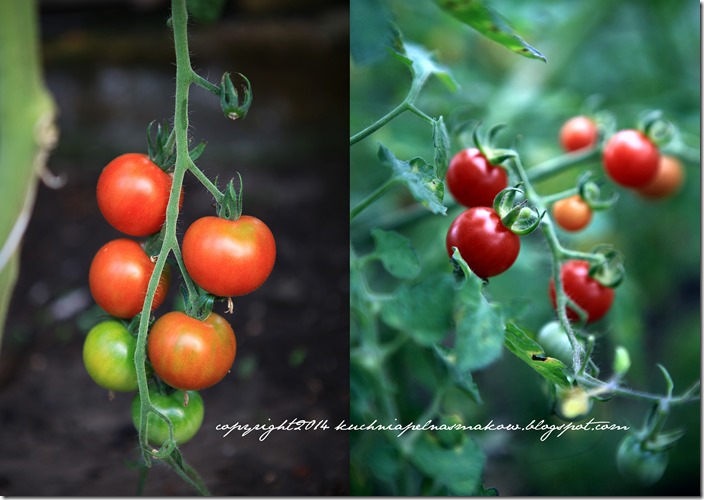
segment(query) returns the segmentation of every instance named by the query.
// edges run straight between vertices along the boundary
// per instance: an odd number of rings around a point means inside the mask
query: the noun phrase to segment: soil
[[[194,67],[216,84],[224,71],[243,72],[254,85],[254,103],[246,120],[234,122],[224,119],[216,97],[194,87],[191,92],[190,127],[194,140],[209,143],[199,165],[222,185],[240,171],[244,182],[244,212],[265,220],[277,239],[277,264],[268,282],[256,292],[236,300],[232,322],[239,342],[234,369],[223,382],[202,392],[207,414],[200,434],[180,448],[186,461],[200,473],[212,495],[335,495],[348,493],[349,443],[347,434],[331,429],[349,416],[348,263],[348,15],[346,2],[302,2],[303,7],[251,13],[228,6],[224,20],[210,26],[191,26]],[[0,495],[52,495],[130,496],[138,492],[138,438],[130,419],[131,394],[110,395],[90,380],[82,363],[82,343],[88,330],[105,316],[93,302],[87,285],[90,260],[100,246],[121,235],[102,219],[95,202],[95,184],[103,166],[123,152],[146,152],[145,129],[151,120],[167,120],[173,112],[174,70],[170,36],[164,22],[169,12],[161,2],[106,2],[90,10],[78,2],[48,2],[42,13],[46,80],[59,108],[60,143],[48,162],[52,172],[67,179],[63,189],[39,188],[34,213],[23,243],[20,272],[4,334],[0,359]],[[295,418],[328,422],[329,430],[273,432],[262,441],[258,431],[245,436],[216,430],[216,424],[279,424]],[[191,175],[184,186],[186,195],[179,224],[180,234],[196,218],[213,213],[211,196]],[[157,464],[148,471],[143,493],[147,495],[194,495],[194,491],[167,467]],[[156,315],[173,308],[178,286],[173,286],[171,297]]]

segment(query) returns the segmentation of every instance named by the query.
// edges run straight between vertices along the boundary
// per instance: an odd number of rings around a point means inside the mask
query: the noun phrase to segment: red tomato
[[[236,339],[233,329],[227,321],[216,313],[211,313],[204,321],[200,321],[181,312],[170,312],[158,319],[153,325],[148,336],[148,355],[155,373],[170,386],[185,390],[198,390],[210,387],[224,378],[230,370],[236,356]]]
[[[132,236],[145,236],[158,232],[164,223],[173,178],[158,167],[145,154],[129,153],[120,156],[111,161],[103,170],[99,178],[96,189],[98,206],[105,219],[119,231]]]
[[[565,292],[569,298],[587,313],[587,322],[590,323],[602,318],[609,310],[613,302],[615,293],[613,289],[604,286],[589,276],[589,262],[579,260],[571,260],[564,263],[561,268],[561,276]],[[556,296],[554,280],[550,278],[549,293],[553,308],[556,308]],[[578,313],[568,307],[567,312],[568,319],[575,321],[579,319]]]
[[[635,130],[621,130],[615,134],[607,141],[603,153],[603,164],[606,172],[614,182],[622,186],[632,188],[640,188],[651,182],[656,176],[660,159],[660,154],[656,145],[646,136],[642,132]]]
[[[508,185],[508,177],[504,168],[490,164],[484,155],[477,148],[468,148],[457,153],[452,159],[449,165],[446,177],[447,186],[458,203],[468,207],[481,206],[492,207],[495,196]]]
[[[660,161],[658,170],[656,176],[651,182],[637,190],[639,194],[647,198],[658,199],[665,198],[677,192],[681,186],[684,180],[684,171],[680,162],[677,158],[666,155],[662,155]]]
[[[276,247],[273,235],[266,224],[257,218],[245,215],[234,221],[211,216],[204,217],[195,221],[187,230],[183,239],[182,252],[185,265],[189,274],[196,283],[205,290],[215,295],[224,297],[245,295],[256,289],[264,283],[272,271],[276,256]]]
[[[566,121],[560,129],[559,138],[563,149],[568,152],[571,152],[591,147],[597,144],[598,136],[598,129],[595,123],[589,118],[585,116],[575,116]]]
[[[89,286],[94,299],[107,313],[120,318],[131,318],[137,315],[142,309],[148,286],[149,281],[154,270],[155,265],[139,244],[129,239],[118,239],[110,242],[99,249],[91,264],[89,274]],[[162,274],[153,302],[152,309],[157,308],[165,299],[170,283],[170,272],[167,265]]]
[[[552,208],[553,214],[555,221],[559,226],[568,231],[578,231],[586,227],[592,219],[592,211],[588,204],[578,195],[574,195],[567,198],[562,199],[555,202]]]
[[[448,254],[452,257],[452,246],[457,247],[463,258],[475,274],[482,278],[486,278],[500,274],[508,269],[515,262],[520,250],[520,238],[503,225],[499,216],[493,209],[486,207],[475,207],[462,212],[452,223],[447,233],[446,244]]]

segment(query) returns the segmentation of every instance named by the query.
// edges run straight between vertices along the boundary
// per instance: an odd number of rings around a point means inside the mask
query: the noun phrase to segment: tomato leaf
[[[428,164],[419,156],[408,161],[404,161],[396,158],[392,152],[380,143],[378,154],[381,161],[392,168],[395,178],[407,186],[415,200],[433,213],[445,214],[447,209],[442,203],[444,196],[444,184],[436,175],[434,167]]]
[[[434,158],[435,168],[436,174],[439,179],[444,179],[446,173],[448,169],[449,162],[448,157],[449,157],[450,143],[449,135],[442,116],[433,120],[433,132]]]
[[[471,372],[459,370],[456,363],[456,356],[452,354],[451,350],[441,345],[435,345],[435,351],[437,356],[447,369],[453,381],[458,388],[464,391],[472,397],[479,405],[483,402],[477,385],[474,381]]]
[[[376,228],[371,233],[375,243],[375,251],[373,255],[380,260],[385,269],[395,277],[403,279],[411,279],[416,277],[420,271],[420,263],[416,254],[409,240],[396,232],[390,231],[386,231]]]
[[[350,3],[350,51],[352,59],[356,64],[363,65],[374,63],[387,54],[387,47],[393,45],[395,34],[391,27],[391,15],[385,3],[375,0],[357,0]]]
[[[536,371],[547,380],[561,387],[567,388],[572,387],[565,373],[566,365],[558,359],[546,356],[539,344],[530,339],[523,330],[513,324],[509,323],[506,327],[504,344],[510,351]]]
[[[391,299],[383,302],[381,313],[382,320],[390,327],[403,331],[419,343],[425,345],[430,345],[443,339],[451,328],[453,299],[454,295],[454,281],[452,277],[447,275],[429,276],[422,281],[412,285],[405,284],[398,287]]]
[[[484,368],[494,362],[501,356],[504,333],[504,326],[501,311],[497,305],[489,303],[482,293],[482,281],[472,272],[467,273],[468,267],[460,266],[465,272],[465,281],[456,294],[454,305],[455,331],[456,335],[454,350],[457,357],[457,366],[460,371],[472,371]],[[458,251],[452,258],[461,259]]]
[[[448,13],[463,23],[471,27],[486,37],[502,45],[512,51],[527,58],[537,59],[547,62],[545,56],[529,44],[518,34],[513,30],[508,20],[495,10],[484,0],[435,0],[436,4]]]
[[[459,85],[451,73],[449,69],[435,61],[432,53],[420,45],[404,41],[398,32],[395,47],[390,51],[395,58],[410,68],[413,77],[417,80],[424,80],[431,75],[435,75],[450,91],[454,92],[458,89]]]
[[[468,496],[475,495],[481,490],[481,479],[485,459],[482,450],[472,439],[466,439],[461,446],[449,449],[442,447],[436,438],[430,432],[423,432],[414,443],[413,449],[408,458],[423,474],[431,478],[438,484],[446,486],[451,494]]]

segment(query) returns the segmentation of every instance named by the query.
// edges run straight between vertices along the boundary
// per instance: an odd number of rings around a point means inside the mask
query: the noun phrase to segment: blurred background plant
[[[627,347],[633,364],[627,378],[630,387],[664,393],[665,385],[656,363],[666,365],[680,391],[700,377],[700,117],[699,4],[692,2],[623,0],[539,1],[495,0],[487,3],[510,19],[517,32],[546,57],[547,63],[521,58],[448,15],[432,1],[379,1],[379,12],[400,27],[405,40],[424,46],[448,69],[461,88],[453,93],[438,78],[429,81],[415,104],[430,116],[443,116],[452,136],[450,155],[470,145],[468,134],[452,134],[466,120],[480,121],[488,127],[502,122],[509,125],[500,137],[509,145],[515,137],[524,165],[531,166],[561,154],[558,133],[561,123],[595,105],[614,114],[617,128],[633,128],[643,110],[658,108],[680,129],[686,181],[678,195],[657,203],[607,183],[622,196],[611,210],[596,213],[587,230],[577,234],[560,232],[561,241],[570,248],[587,251],[599,243],[610,242],[624,254],[627,275],[607,319],[600,326],[599,350],[594,355],[601,366],[609,367],[617,344]],[[700,493],[700,407],[696,403],[674,409],[667,424],[672,428],[686,428],[687,434],[670,453],[670,464],[660,482],[648,487],[633,485],[617,474],[615,452],[622,434],[575,432],[542,442],[530,432],[471,433],[486,456],[482,485],[497,488],[501,495],[671,495]],[[459,415],[465,423],[528,423],[535,418],[558,424],[540,378],[506,351],[499,361],[473,375],[484,401],[479,405],[457,390],[439,404],[443,413]],[[373,247],[370,228],[393,229],[411,240],[423,271],[418,280],[449,267],[444,241],[450,223],[462,209],[451,202],[446,188],[447,216],[434,215],[416,204],[404,188],[391,190],[356,218],[351,230],[352,246],[367,251]],[[507,307],[509,318],[534,335],[555,316],[546,294],[550,272],[549,252],[541,234],[525,237],[518,260],[508,272],[490,279],[490,299]],[[395,120],[351,149],[351,205],[355,205],[388,178],[388,171],[377,159],[379,141],[399,158],[434,158],[430,126],[411,114]],[[385,53],[375,59],[350,64],[350,130],[353,135],[387,113],[406,96],[410,82],[407,68]],[[387,360],[407,415],[420,415],[435,391],[424,359],[405,348]],[[377,447],[366,432],[354,437],[352,453],[353,493],[387,492],[396,462],[380,468],[381,458],[364,465],[369,456],[398,460],[388,447]],[[636,428],[649,408],[646,403],[617,398],[607,403],[596,402],[590,417]],[[552,193],[574,186],[582,167],[535,184],[540,193]],[[397,284],[379,269],[372,277],[376,289],[390,290]],[[375,21],[357,22],[353,5],[351,30],[354,50],[355,33],[373,29]],[[590,167],[601,174],[598,159]]]

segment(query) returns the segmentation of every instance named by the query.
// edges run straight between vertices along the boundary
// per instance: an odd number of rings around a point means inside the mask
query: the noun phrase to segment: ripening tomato
[[[580,260],[570,260],[561,265],[561,277],[566,295],[582,309],[587,313],[587,324],[599,320],[608,312],[613,302],[615,293],[613,288],[608,288],[589,276],[589,262]],[[549,293],[553,308],[556,308],[556,296],[554,279],[550,278]],[[573,310],[567,307],[568,320],[575,321],[579,319],[579,315]]]
[[[137,389],[137,376],[134,361],[134,356],[136,348],[136,339],[123,324],[115,320],[108,320],[95,325],[89,332],[84,342],[83,349],[83,359],[86,370],[92,379],[103,388],[115,391],[132,391]]]
[[[450,162],[446,176],[446,185],[457,202],[467,207],[483,206],[492,207],[494,199],[499,192],[508,186],[508,177],[505,169],[499,166],[492,165],[478,148],[467,148],[457,153]]]
[[[446,246],[448,254],[452,257],[452,246],[457,247],[462,257],[475,274],[483,279],[503,273],[515,262],[520,250],[520,237],[504,226],[499,216],[492,208],[484,207],[473,207],[463,212],[454,220],[449,229],[446,238]]]
[[[201,427],[204,417],[204,405],[201,395],[195,391],[187,391],[188,401],[185,405],[184,391],[178,390],[167,394],[160,392],[156,386],[150,384],[149,391],[149,398],[152,405],[160,412],[170,419],[173,426],[175,444],[182,444],[194,437]],[[155,446],[161,446],[168,440],[169,436],[168,424],[161,418],[151,411],[147,418],[147,441]],[[132,420],[135,428],[139,428],[141,398],[138,393],[133,400],[131,410]]]
[[[646,198],[659,199],[665,198],[677,192],[683,183],[684,179],[684,171],[681,163],[677,158],[667,155],[662,155],[660,159],[658,170],[654,179],[643,187],[637,189],[638,193]]]
[[[175,388],[187,390],[198,390],[207,388],[217,383],[227,375],[234,361],[236,353],[236,338],[233,330],[228,321],[216,313],[212,313],[203,321],[188,316],[181,312],[175,311],[166,314],[158,319],[153,325],[148,335],[148,355],[155,373],[168,384]]]
[[[566,121],[561,128],[559,134],[559,138],[563,149],[568,152],[573,152],[582,149],[588,148],[596,145],[598,138],[598,129],[593,120],[585,116],[575,116]]]
[[[208,216],[198,219],[189,227],[184,235],[182,249],[184,263],[189,274],[200,287],[214,295],[224,297],[245,295],[255,290],[265,282],[273,268],[276,256],[276,247],[274,237],[267,225],[255,217],[244,215],[233,221],[212,216]]]
[[[592,211],[588,204],[578,195],[574,195],[557,201],[553,204],[552,211],[556,223],[565,230],[574,232],[585,228],[591,220],[592,216]]]
[[[145,236],[158,232],[166,219],[166,211],[173,178],[163,171],[144,154],[128,153],[115,158],[104,168],[98,180],[96,191],[98,206],[105,219],[119,231],[132,236]]]
[[[139,244],[132,240],[122,238],[114,240],[106,244],[98,250],[91,264],[89,274],[89,286],[94,300],[110,315],[125,319],[134,317],[142,310],[147,291],[149,281],[154,270],[155,265]],[[166,265],[159,282],[151,309],[157,308],[166,297],[170,283],[170,271]]]
[[[627,188],[638,188],[643,187],[652,181],[656,176],[660,159],[659,149],[646,135],[638,130],[620,130],[605,143],[603,154],[603,164],[607,174],[616,183]]]

